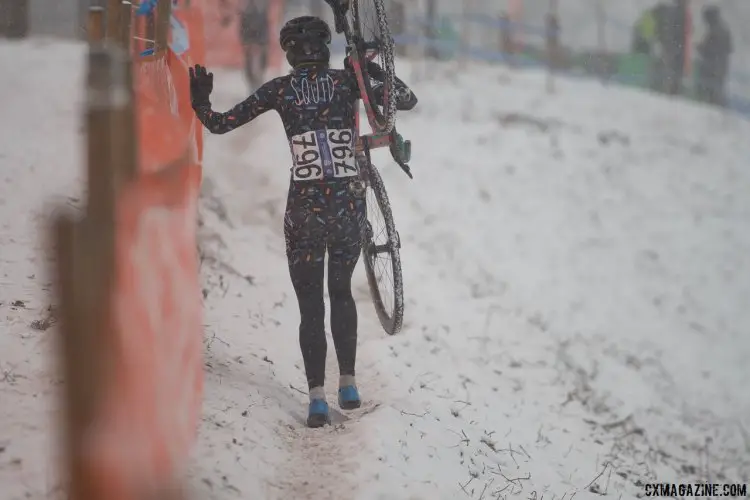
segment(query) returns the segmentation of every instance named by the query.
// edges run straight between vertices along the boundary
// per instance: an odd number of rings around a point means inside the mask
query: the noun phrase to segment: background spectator
[[[698,98],[706,102],[723,106],[726,104],[725,89],[726,80],[729,67],[729,57],[733,50],[733,45],[730,31],[721,17],[719,8],[711,6],[705,8],[703,12],[703,19],[707,26],[707,33],[697,48],[699,58],[697,75],[696,90]]]
[[[559,68],[561,65],[561,56],[560,35],[561,29],[558,17],[551,12],[545,15],[545,39],[547,55],[549,59],[549,63],[552,68]]]
[[[240,38],[243,48],[245,73],[248,83],[253,91],[264,82],[264,74],[267,63],[268,25],[268,14],[267,9],[260,0],[248,0],[241,14],[240,25]]]
[[[654,7],[643,12],[641,16],[637,21],[633,30],[633,38],[631,50],[634,53],[648,55],[652,55],[653,46],[656,40],[656,8]]]

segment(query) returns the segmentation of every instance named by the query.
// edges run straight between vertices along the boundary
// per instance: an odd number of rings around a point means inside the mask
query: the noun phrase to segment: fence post
[[[155,53],[166,49],[168,45],[168,40],[171,12],[171,0],[158,0],[156,12],[156,23],[155,46]]]
[[[499,15],[498,22],[499,26],[498,35],[498,43],[499,49],[503,56],[506,63],[510,67],[515,67],[515,49],[513,37],[513,29],[512,22],[506,10]]]
[[[523,52],[523,43],[524,45],[523,35],[524,35],[522,26],[524,14],[523,5],[523,0],[509,0],[509,17],[511,21],[510,32],[515,53]]]
[[[133,3],[127,0],[122,0],[120,6],[120,13],[119,44],[125,49],[127,54],[131,54],[132,29]]]
[[[111,131],[111,156],[112,160],[111,167],[114,173],[116,185],[121,186],[135,178],[137,171],[137,141],[135,135],[135,111],[134,107],[135,95],[133,77],[133,66],[130,48],[131,42],[132,4],[128,1],[120,0],[118,19],[120,23],[117,31],[119,35],[117,42],[122,51],[122,64],[116,69],[122,73],[117,75],[117,82],[122,82],[118,87],[122,95],[116,96],[111,115],[112,124]],[[166,1],[171,4],[171,0]]]
[[[685,28],[683,41],[685,49],[684,58],[684,76],[692,79],[693,66],[692,61],[692,55],[693,21],[691,7],[691,0],[686,0],[686,4],[684,24]]]
[[[437,9],[436,0],[426,0],[426,10],[424,34],[427,39],[427,42],[425,50],[425,57],[432,59],[438,59],[438,50],[434,44],[437,39],[437,32],[436,28],[437,24]]]
[[[604,85],[608,83],[607,53],[606,32],[606,12],[602,2],[602,0],[597,0],[596,8],[598,45],[597,70]]]
[[[469,52],[471,27],[469,21],[469,15],[471,11],[472,4],[472,0],[462,0],[462,8],[460,38],[461,39],[460,46],[460,51],[458,65],[459,69],[465,69],[468,62]]]
[[[87,21],[87,37],[89,42],[92,43],[103,42],[105,35],[105,17],[104,19],[105,12],[103,7],[96,6],[92,6],[89,10]]]
[[[545,25],[547,61],[548,70],[547,75],[547,83],[546,87],[548,93],[553,93],[555,89],[554,74],[558,64],[560,47],[559,44],[559,29],[560,31],[559,17],[558,0],[549,0],[549,9]]]
[[[151,49],[155,52],[157,51],[156,36],[156,25],[155,14],[152,12],[144,16],[138,16],[136,19],[137,33],[142,39],[142,45],[139,50],[144,51]]]
[[[194,213],[201,167],[186,163],[187,145],[181,158],[171,160],[161,155],[176,155],[169,140],[146,145],[163,168],[129,183],[137,168],[133,74],[131,56],[127,49],[131,42],[128,29],[133,11],[129,1],[118,0],[120,26],[105,33],[102,9],[92,9],[89,15],[91,45],[89,49],[86,114],[88,132],[87,199],[84,219],[62,214],[54,220],[55,268],[60,318],[60,352],[65,383],[65,420],[63,440],[69,483],[68,500],[139,500],[145,498],[182,499],[175,471],[182,466],[193,439],[183,431],[196,425],[202,386],[198,274],[194,264]],[[185,370],[184,384],[156,375],[144,380],[133,373],[132,367],[149,366],[159,374],[158,362],[150,366],[149,349],[160,345],[136,347],[134,336],[148,329],[148,339],[161,335],[182,337],[191,344],[192,362],[174,355],[169,366]],[[140,302],[149,286],[142,277],[160,270],[170,274],[170,304],[180,299],[186,306],[161,309],[154,324],[149,302]],[[154,383],[184,391],[171,402],[160,401],[150,408],[142,408],[133,401],[151,405],[148,392]],[[168,101],[161,100],[154,105],[157,128],[174,122]],[[189,424],[183,425],[185,411],[175,410],[175,415],[165,415],[177,402],[192,412]],[[127,446],[131,443],[148,454],[149,464],[133,456]],[[166,246],[180,258],[171,260],[158,252]],[[181,430],[164,431],[168,418]],[[141,421],[139,410],[159,414]],[[186,279],[190,281],[191,292],[179,294]],[[154,243],[154,235],[166,235],[164,240]],[[170,19],[161,11],[161,23]],[[144,64],[160,63],[154,57]],[[183,329],[190,321],[190,335]],[[165,359],[165,349],[157,359]]]
[[[121,8],[120,10],[121,0],[107,0],[106,9],[106,39],[116,41],[119,39],[120,17]]]
[[[96,43],[89,50],[87,86],[88,163],[87,168],[88,197],[85,218],[79,222],[67,215],[60,216],[55,222],[56,269],[61,317],[61,352],[65,381],[66,421],[64,430],[71,500],[103,500],[113,493],[105,491],[92,471],[87,454],[88,434],[102,400],[102,385],[108,375],[108,359],[112,346],[112,327],[109,321],[111,292],[114,278],[114,221],[117,181],[111,166],[114,160],[111,145],[113,130],[112,111],[131,105],[122,79],[125,59],[121,48]]]

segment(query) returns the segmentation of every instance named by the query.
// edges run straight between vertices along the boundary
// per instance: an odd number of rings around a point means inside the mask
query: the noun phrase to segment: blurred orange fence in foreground
[[[71,500],[140,500],[150,498],[184,498],[180,481],[200,420],[203,378],[202,345],[202,308],[196,240],[197,207],[201,176],[202,133],[190,106],[187,66],[204,61],[202,14],[198,0],[175,2],[160,0],[146,23],[134,22],[133,4],[119,0],[109,0],[104,28],[105,9],[91,9],[87,92],[88,156],[88,201],[83,219],[61,214],[55,224],[58,288],[62,317],[62,357],[66,384],[65,401],[67,419],[64,430]],[[131,54],[133,34],[153,45],[153,54],[145,57]],[[152,26],[152,34],[139,32]]]

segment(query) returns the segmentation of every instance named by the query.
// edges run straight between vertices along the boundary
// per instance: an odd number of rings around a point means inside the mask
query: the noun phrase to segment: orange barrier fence
[[[98,8],[91,11],[87,93],[88,155],[88,199],[84,219],[61,214],[56,221],[55,241],[62,335],[61,349],[65,380],[66,425],[64,430],[71,500],[137,500],[184,497],[180,480],[200,422],[203,376],[202,347],[202,308],[196,241],[197,207],[201,175],[201,130],[190,107],[187,65],[203,61],[201,16],[197,0],[177,3],[172,14],[172,0],[161,0],[156,13],[154,55],[131,58],[130,53],[132,5],[128,2],[109,0],[107,28],[103,26],[104,12]],[[185,28],[190,44],[178,43],[175,29],[167,29]]]

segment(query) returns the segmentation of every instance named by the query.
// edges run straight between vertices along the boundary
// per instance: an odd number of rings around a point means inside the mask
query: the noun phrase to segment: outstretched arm
[[[210,97],[213,87],[213,74],[206,71],[205,67],[198,65],[190,69],[191,89],[191,102],[196,115],[201,122],[212,134],[223,134],[242,126],[265,112],[275,108],[278,100],[278,93],[275,88],[276,86],[274,81],[269,82],[264,85],[244,101],[238,104],[225,113],[214,112],[211,107]]]
[[[231,131],[251,121],[260,115],[275,108],[276,98],[273,82],[269,82],[260,88],[244,101],[236,105],[231,109],[224,113],[213,111],[208,97],[201,101],[193,101],[193,108],[199,120],[212,134],[223,134]]]

